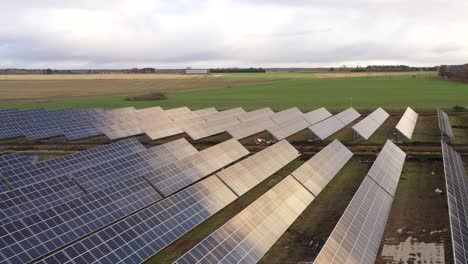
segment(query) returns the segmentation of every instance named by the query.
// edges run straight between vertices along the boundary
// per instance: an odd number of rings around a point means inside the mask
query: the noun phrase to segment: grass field
[[[425,73],[415,77],[406,75],[370,77],[354,77],[326,78],[311,77],[312,74],[300,73],[274,73],[270,74],[230,74],[219,76],[201,77],[195,78],[134,80],[130,79],[88,80],[64,80],[30,81],[26,80],[8,81],[0,81],[0,101],[2,109],[14,107],[25,108],[45,107],[49,109],[68,108],[114,108],[130,106],[141,108],[158,105],[167,108],[186,106],[196,109],[213,106],[223,109],[241,106],[248,110],[267,107],[277,110],[296,106],[305,111],[320,107],[326,107],[330,109],[341,109],[352,106],[358,109],[368,109],[380,106],[390,109],[397,109],[409,106],[419,109],[433,109],[437,107],[449,108],[458,105],[468,106],[468,85],[455,83],[436,79],[434,75]],[[153,91],[165,91],[169,99],[161,101],[125,101],[126,95],[144,94]]]

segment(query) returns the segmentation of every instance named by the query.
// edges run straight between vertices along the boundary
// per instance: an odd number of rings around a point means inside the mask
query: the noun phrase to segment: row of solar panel
[[[162,200],[149,207],[70,246],[42,260],[43,263],[116,263],[120,262],[129,263],[139,263],[150,257],[211,216],[297,157],[299,153],[288,142],[282,141],[233,165],[224,170]],[[274,242],[290,224],[313,199],[314,195],[303,186],[314,186],[312,190],[316,191],[330,181],[336,173],[349,159],[353,155],[341,143],[336,140],[297,170],[297,178],[292,174],[251,205],[248,213],[259,218],[260,223],[258,230],[270,230],[271,236],[266,236],[258,231],[246,234],[251,239],[263,238]],[[257,210],[261,207],[265,208],[280,207],[277,209],[265,211]],[[238,218],[243,221],[250,220],[237,215],[233,221]],[[261,249],[254,248],[255,255],[259,255]],[[252,244],[244,242],[244,246]],[[328,168],[320,170],[321,166]]]
[[[314,262],[318,264],[331,263],[341,264],[344,263],[374,263],[385,228],[386,223],[391,207],[403,166],[405,160],[406,154],[389,140],[388,140],[359,188],[345,211],[316,258]]]
[[[70,139],[74,139],[104,134],[113,139],[127,137],[144,133],[154,140],[183,133],[187,133],[190,137],[196,140],[226,132],[238,140],[265,131],[270,132],[276,139],[280,140],[295,134],[304,129],[308,128],[321,139],[325,139],[358,118],[360,114],[351,108],[333,116],[324,107],[304,114],[297,107],[274,113],[270,108],[264,108],[249,112],[245,112],[241,107],[219,112],[214,108],[192,111],[186,107],[164,110],[159,107],[138,110],[127,108],[112,110],[96,110],[76,111],[68,109],[60,111],[33,110],[23,111],[8,111],[4,113],[0,112],[0,120],[6,121],[0,128],[0,138],[22,135],[7,132],[13,129],[21,129],[21,124],[26,123],[30,125],[43,119],[54,120],[57,124],[53,126],[47,126],[48,130],[56,132],[61,129],[54,129],[58,126],[75,126],[72,130],[62,129],[63,133],[55,134],[44,132],[39,134],[49,136],[65,135]],[[379,108],[352,128],[364,139],[368,139],[387,118],[388,114],[383,109]],[[401,134],[410,140],[416,123],[417,114],[409,107],[396,127]],[[17,116],[21,113],[28,118],[21,117],[23,121],[17,124]],[[71,135],[82,126],[82,130],[79,135]],[[39,126],[36,130],[40,131],[45,127]],[[26,135],[30,139],[39,138]]]
[[[468,180],[461,155],[441,139],[441,142],[447,195],[450,225],[453,251],[453,263],[461,264],[462,263],[468,263],[468,184]]]
[[[437,109],[438,117],[438,124],[441,132],[441,136],[442,140],[447,141],[453,141],[454,137],[453,129],[452,128],[449,118],[448,114],[440,109]]]
[[[38,211],[21,212],[19,217],[11,219],[11,211],[4,216],[9,219],[0,230],[2,241],[0,252],[6,263],[27,262],[36,259],[85,235],[96,231],[103,227],[151,204],[162,199],[161,192],[165,197],[185,187],[249,153],[236,140],[230,140],[197,153],[189,157],[161,166],[167,168],[161,175],[152,173],[150,177],[143,176],[139,177],[128,177],[119,184],[115,184],[102,190],[73,196],[73,198],[61,203],[49,200],[45,204],[49,206]],[[222,193],[228,187],[218,188],[221,183],[220,178],[225,178],[226,182],[236,182],[240,178],[234,179],[221,175],[212,176],[209,181],[205,180],[183,191],[162,200],[156,207],[156,212],[161,213],[166,217],[172,216],[174,212],[174,206],[188,206],[191,202],[193,207],[187,208],[184,214],[197,212],[196,208],[203,205],[203,201],[215,204],[224,200],[229,202],[229,197]],[[244,186],[248,179],[253,186],[298,156],[298,152],[285,140],[236,164],[236,169],[254,170],[256,179],[247,174],[237,186]],[[212,196],[205,200],[196,199],[188,193],[190,189],[200,189],[199,196],[208,195],[206,188],[215,185],[213,190],[219,191],[221,196],[214,200]],[[9,202],[2,203],[2,208],[23,203],[25,197],[19,194],[7,196],[17,190],[5,193],[3,198],[10,198]],[[209,158],[209,163],[199,159],[191,159],[192,156]],[[169,202],[175,197],[181,199],[182,204]],[[45,200],[43,196],[34,200],[37,204]],[[172,171],[175,167],[182,171],[173,175]],[[260,159],[268,164],[259,163]],[[184,160],[188,161],[184,164],[179,164]],[[134,217],[139,217],[143,213],[139,213]],[[220,173],[228,173],[228,169]],[[163,174],[168,176],[164,179]],[[239,188],[237,192],[242,193]],[[205,182],[210,183],[205,186]],[[191,179],[188,183],[187,178]]]

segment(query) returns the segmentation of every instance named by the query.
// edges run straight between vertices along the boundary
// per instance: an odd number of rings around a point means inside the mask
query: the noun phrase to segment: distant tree
[[[53,73],[52,69],[49,68],[45,70],[45,74],[52,74]]]
[[[334,72],[335,71],[334,67],[332,67],[328,70],[331,72]]]
[[[439,73],[438,73],[440,77],[444,77],[442,78],[449,77],[447,76],[448,74],[448,66],[446,65],[441,65],[439,68]]]

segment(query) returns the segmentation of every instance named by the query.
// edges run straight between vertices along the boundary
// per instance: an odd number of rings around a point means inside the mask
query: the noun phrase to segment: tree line
[[[458,80],[468,81],[468,64],[463,64],[465,65],[443,65],[439,67],[439,75],[440,77],[449,79]]]

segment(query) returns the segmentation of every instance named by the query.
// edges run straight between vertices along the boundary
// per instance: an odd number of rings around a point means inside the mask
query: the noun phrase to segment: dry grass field
[[[152,92],[185,91],[199,90],[220,89],[270,82],[277,79],[259,78],[240,79],[210,78],[203,76],[195,76],[176,74],[171,75],[165,74],[110,74],[108,75],[102,75],[102,79],[99,79],[99,75],[22,75],[8,76],[8,80],[4,79],[0,80],[0,104],[14,104],[36,102],[42,102],[69,99],[89,98],[113,96],[124,96],[139,95]]]

